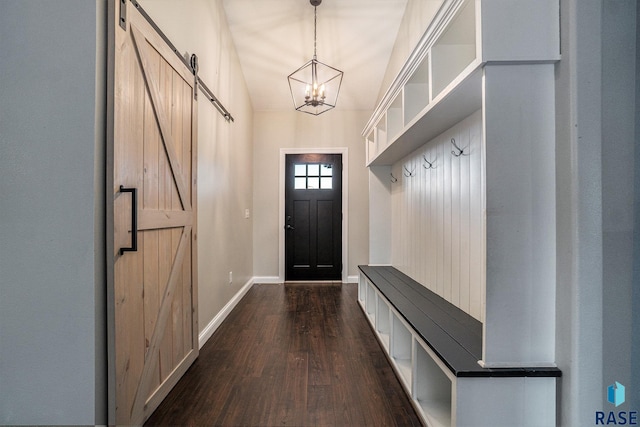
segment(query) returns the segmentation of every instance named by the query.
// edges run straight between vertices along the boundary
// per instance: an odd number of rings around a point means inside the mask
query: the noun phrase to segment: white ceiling
[[[254,108],[258,110],[280,110],[293,109],[293,102],[286,77],[313,57],[313,7],[308,0],[222,0],[226,15]],[[324,0],[317,10],[317,52],[318,60],[343,71],[344,75],[336,109],[373,110],[406,6],[408,0]]]

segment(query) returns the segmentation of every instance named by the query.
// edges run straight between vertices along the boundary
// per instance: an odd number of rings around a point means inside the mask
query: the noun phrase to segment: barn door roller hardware
[[[198,86],[198,79],[199,81],[198,72],[199,66],[198,62],[198,58],[196,54],[192,54],[190,58],[190,66],[194,75],[194,90],[193,96],[194,94],[194,99],[197,100]]]
[[[227,109],[223,106],[217,98],[197,74],[198,70],[198,63],[197,58],[194,59],[195,55],[187,56],[183,56],[142,7],[137,0],[129,0],[132,4],[162,38],[165,42],[187,67],[191,70],[194,75],[195,84],[194,91],[194,98],[197,99],[197,92],[198,88],[205,94],[207,98],[227,121],[233,122],[234,119]],[[120,5],[119,16],[119,21],[120,27],[126,31],[127,27],[127,6],[128,0],[119,0]]]

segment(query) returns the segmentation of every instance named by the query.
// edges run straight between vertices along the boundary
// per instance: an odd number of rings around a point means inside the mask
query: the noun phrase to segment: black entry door
[[[286,259],[285,280],[341,280],[342,262],[342,154],[297,154],[286,156],[285,221],[285,253]]]

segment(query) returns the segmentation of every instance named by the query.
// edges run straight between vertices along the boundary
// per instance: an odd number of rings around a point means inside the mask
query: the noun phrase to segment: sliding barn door
[[[125,23],[121,26],[117,6],[111,31],[113,45],[110,81],[113,92],[109,128],[112,144],[109,151],[108,179],[109,233],[112,245],[109,249],[112,258],[108,266],[109,283],[110,383],[110,422],[120,425],[139,424],[146,420],[198,355],[196,252],[196,103],[194,99],[194,76],[140,14],[129,4]]]

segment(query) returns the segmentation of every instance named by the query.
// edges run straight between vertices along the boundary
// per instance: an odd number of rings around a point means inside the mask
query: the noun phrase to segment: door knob
[[[289,224],[288,223],[285,227],[285,229],[290,230],[295,230],[295,228]]]

